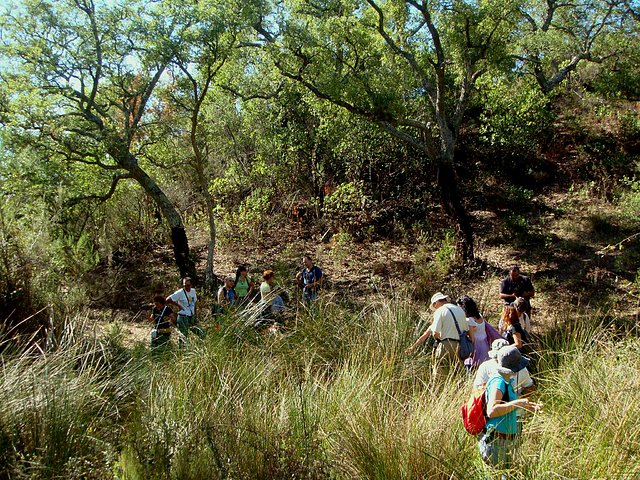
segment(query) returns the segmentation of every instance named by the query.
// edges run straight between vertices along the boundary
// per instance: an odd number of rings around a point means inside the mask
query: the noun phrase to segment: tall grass
[[[401,302],[383,300],[357,313],[330,301],[299,311],[279,335],[263,335],[246,326],[246,317],[230,315],[219,334],[212,332],[204,341],[194,340],[187,349],[154,353],[123,350],[115,332],[106,340],[77,335],[63,350],[44,356],[25,355],[3,359],[0,396],[0,477],[9,478],[233,479],[240,478],[298,478],[461,479],[500,478],[501,473],[485,469],[476,451],[475,440],[463,431],[458,409],[469,393],[469,380],[457,371],[435,382],[431,375],[431,359],[427,352],[409,358],[403,352],[415,337],[420,318],[417,312]],[[629,337],[617,340],[583,324],[571,336],[552,335],[542,340],[543,353],[538,362],[538,398],[545,403],[544,413],[527,418],[513,478],[609,478],[638,475],[640,398],[636,373],[640,366],[640,340]]]

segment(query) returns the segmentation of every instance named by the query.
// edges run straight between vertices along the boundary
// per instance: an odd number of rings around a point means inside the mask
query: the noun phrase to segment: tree
[[[282,40],[273,44],[274,63],[284,76],[303,85],[317,96],[374,122],[385,130],[421,151],[428,162],[434,162],[442,207],[457,227],[458,248],[464,262],[474,260],[473,230],[460,193],[454,165],[455,150],[461,124],[477,79],[497,59],[502,59],[517,12],[513,2],[456,2],[384,1],[367,0],[362,2],[292,2],[291,9],[282,20]]]
[[[518,44],[521,51],[515,54],[515,58],[519,61],[524,72],[533,75],[542,91],[547,94],[553,90],[584,62],[593,62],[600,63],[616,53],[616,48],[600,49],[599,45],[605,43],[607,35],[611,34],[622,28],[626,20],[623,10],[624,2],[617,0],[585,0],[570,2],[563,0],[545,0],[541,2],[527,2],[519,8],[523,19],[521,34],[521,39]]]
[[[188,241],[180,214],[159,185],[148,173],[142,162],[149,162],[147,129],[151,111],[157,107],[154,92],[160,83],[189,24],[183,21],[181,11],[161,2],[152,3],[131,0],[119,5],[108,3],[97,4],[92,0],[67,0],[55,2],[27,1],[3,15],[3,82],[13,101],[5,123],[43,156],[59,156],[70,162],[78,162],[111,174],[111,185],[107,192],[100,194],[92,193],[75,199],[72,203],[87,200],[105,201],[112,197],[120,181],[134,179],[155,202],[170,227],[176,262],[181,275],[193,275],[195,267],[189,256]]]

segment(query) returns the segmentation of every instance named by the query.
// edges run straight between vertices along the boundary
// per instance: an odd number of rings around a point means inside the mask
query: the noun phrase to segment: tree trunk
[[[216,246],[216,225],[214,213],[214,205],[208,193],[205,193],[205,203],[207,212],[209,228],[209,238],[207,260],[205,275],[205,282],[212,293],[214,290],[217,277],[213,272],[213,259]]]
[[[185,229],[182,219],[178,211],[153,178],[152,178],[139,166],[136,157],[129,153],[124,161],[118,163],[129,172],[134,179],[140,184],[145,191],[156,203],[170,227],[174,253],[175,261],[180,273],[181,277],[189,276],[195,279],[196,275],[195,264],[190,257],[189,252],[189,247]]]
[[[464,263],[472,262],[475,258],[474,253],[474,246],[473,231],[469,217],[458,193],[457,178],[452,163],[441,158],[437,164],[437,181],[440,191],[441,202],[444,210],[447,215],[454,220],[456,227],[457,249]]]

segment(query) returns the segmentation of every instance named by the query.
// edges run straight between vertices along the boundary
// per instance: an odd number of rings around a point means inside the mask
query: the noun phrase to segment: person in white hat
[[[459,346],[460,336],[456,327],[456,321],[461,333],[468,330],[468,325],[466,319],[466,314],[462,308],[449,302],[447,296],[440,292],[438,292],[431,297],[431,309],[434,310],[433,318],[433,322],[417,340],[413,345],[406,350],[406,353],[412,353],[432,335],[436,340],[437,344],[435,355],[436,365],[440,371],[447,365],[454,365],[458,363],[462,366],[462,361],[458,357],[457,353]]]
[[[486,384],[491,377],[498,375],[497,368],[498,366],[496,358],[498,352],[501,348],[509,345],[508,340],[500,338],[493,341],[491,348],[488,354],[490,358],[479,366],[473,384],[473,388],[480,388]],[[511,379],[512,385],[518,395],[526,395],[534,389],[534,382],[527,368],[526,367],[516,373]]]

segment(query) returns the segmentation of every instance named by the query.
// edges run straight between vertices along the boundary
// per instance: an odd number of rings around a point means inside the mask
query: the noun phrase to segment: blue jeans
[[[310,303],[316,300],[318,296],[318,292],[316,291],[307,291],[306,288],[303,292],[303,298],[304,302],[309,303]]]
[[[513,461],[513,455],[515,448],[515,436],[512,438],[500,438],[496,436],[494,429],[489,429],[486,433],[482,434],[478,443],[478,447],[483,461],[489,465],[503,469],[511,468]]]

